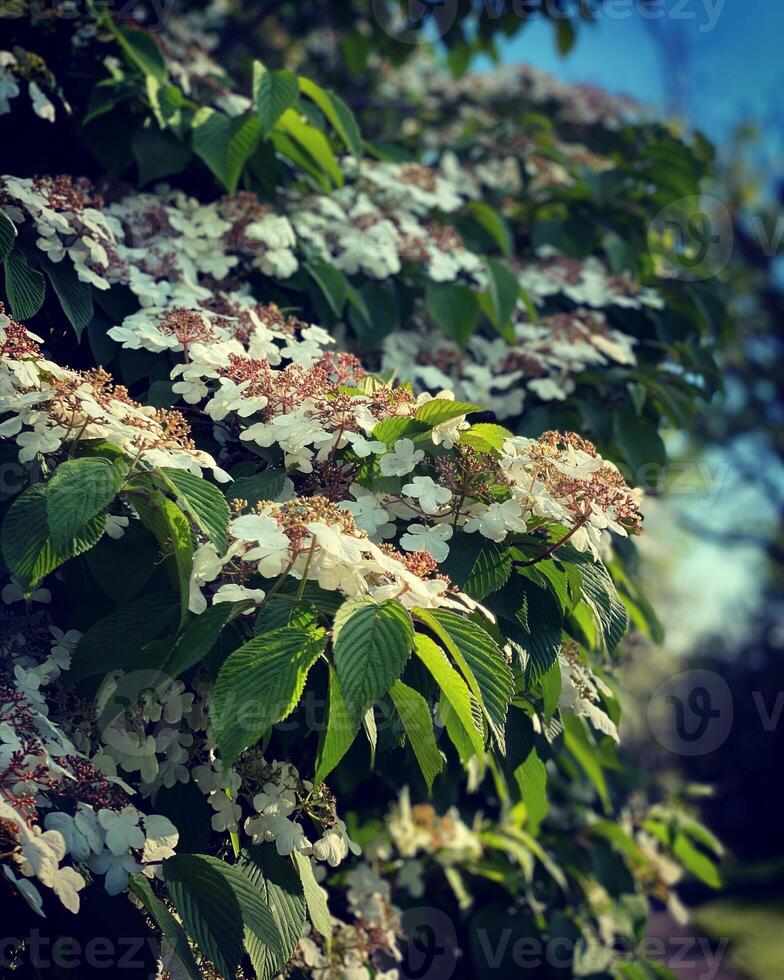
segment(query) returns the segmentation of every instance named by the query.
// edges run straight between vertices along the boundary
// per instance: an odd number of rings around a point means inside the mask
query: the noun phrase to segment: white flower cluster
[[[40,339],[12,320],[0,309],[0,416],[8,416],[0,425],[0,436],[17,440],[20,462],[27,463],[39,455],[57,453],[63,445],[86,440],[106,440],[144,467],[162,465],[185,469],[198,475],[205,468],[211,468],[218,479],[228,479],[209,454],[196,449],[190,440],[188,428],[180,414],[141,405],[130,398],[124,388],[112,384],[108,375],[100,369],[78,372],[63,368],[43,357],[38,346]]]
[[[114,896],[126,888],[130,874],[141,873],[152,876],[163,860],[174,854],[179,832],[166,817],[142,812],[129,802],[130,788],[117,778],[107,778],[78,747],[79,731],[70,736],[62,719],[50,716],[47,687],[67,672],[79,634],[46,625],[40,614],[28,614],[18,618],[3,613],[1,651],[5,662],[0,681],[0,837],[4,854],[3,874],[36,912],[43,915],[44,902],[39,886],[49,889],[74,914],[80,905],[79,892],[86,886],[85,870],[102,877],[107,893]],[[15,602],[13,591],[4,591],[4,602]],[[45,653],[34,655],[39,646]]]
[[[422,322],[417,330],[396,331],[384,340],[382,370],[423,389],[452,388],[459,399],[481,404],[491,404],[498,419],[520,416],[527,390],[543,401],[564,400],[574,389],[576,376],[586,370],[611,364],[634,365],[634,339],[609,326],[603,313],[578,307],[572,312],[544,316],[533,324],[519,311],[514,325],[515,343],[474,333],[464,350],[454,341]]]

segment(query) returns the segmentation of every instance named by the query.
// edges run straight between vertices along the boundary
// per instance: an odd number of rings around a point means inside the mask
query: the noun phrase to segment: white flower
[[[256,546],[246,553],[245,560],[258,562],[258,569],[261,575],[268,578],[275,577],[281,573],[289,557],[290,542],[287,536],[274,518],[264,515],[246,515],[233,520],[229,529],[232,536],[242,541],[254,542]]]
[[[502,541],[509,531],[522,532],[526,531],[526,524],[522,517],[522,510],[518,502],[511,499],[501,503],[497,502],[490,504],[488,508],[476,514],[469,519],[464,526],[464,530],[468,533],[472,533],[478,530],[481,535],[496,542]]]
[[[50,122],[55,122],[55,108],[52,103],[39,87],[36,82],[32,81],[29,84],[29,92],[34,112],[41,118]]]
[[[145,843],[145,836],[139,825],[140,813],[135,807],[128,805],[118,812],[105,809],[98,810],[98,820],[101,826],[106,832],[106,846],[113,855],[123,855],[132,848],[142,848]]]
[[[12,576],[10,581],[5,585],[0,595],[3,603],[9,605],[15,602],[22,601],[26,599],[25,593],[17,578]],[[42,588],[38,588],[30,594],[29,599],[34,602],[47,603],[51,601],[51,593],[48,589]]]
[[[209,800],[211,806],[215,812],[211,819],[212,828],[217,832],[233,832],[237,830],[238,822],[242,815],[242,808],[222,790],[216,790],[210,795]]]
[[[338,819],[333,827],[326,831],[320,840],[313,844],[313,855],[317,860],[325,861],[332,867],[337,867],[350,851],[355,855],[361,854],[361,848],[348,837],[344,821]]]
[[[222,570],[222,563],[213,544],[209,542],[199,547],[194,553],[191,571],[189,605],[190,611],[199,614],[205,611],[207,604],[201,592],[201,586],[216,579]]]
[[[263,590],[257,589],[252,589],[236,584],[227,584],[220,587],[215,593],[213,597],[213,604],[239,602],[245,600],[251,600],[258,605],[264,600],[266,594]]]
[[[452,498],[451,490],[440,486],[430,477],[417,476],[409,483],[402,486],[402,492],[413,498],[418,499],[423,512],[432,515],[440,513],[442,509]]]
[[[129,518],[125,516],[121,516],[107,515],[105,519],[105,530],[107,535],[111,538],[115,540],[122,538],[129,523]]]
[[[424,450],[417,450],[412,439],[401,439],[396,441],[394,450],[380,457],[380,468],[383,475],[388,476],[402,476],[410,473],[425,456]]]
[[[365,458],[372,454],[380,454],[385,452],[386,447],[385,443],[375,440],[369,440],[358,433],[349,432],[345,434],[347,440],[350,444],[352,449],[359,458]]]
[[[143,817],[146,838],[141,859],[144,863],[160,862],[174,855],[176,846],[179,840],[179,833],[176,827],[164,816],[157,814],[150,814]]]
[[[45,917],[43,910],[43,900],[41,894],[32,882],[24,878],[17,878],[13,871],[9,865],[3,865],[3,871],[5,876],[19,892],[33,911],[41,917]]]
[[[453,527],[448,524],[440,524],[430,527],[419,524],[413,524],[408,527],[408,532],[400,537],[400,544],[403,549],[410,552],[421,551],[426,551],[438,562],[443,562],[448,557],[449,547],[446,542],[450,540],[453,534]]]
[[[22,432],[18,435],[16,440],[20,450],[18,458],[21,463],[31,462],[37,455],[57,452],[60,447],[64,433],[62,429],[57,427],[52,429],[46,428],[40,428]]]
[[[126,888],[131,875],[142,870],[142,866],[129,854],[114,854],[109,851],[105,851],[92,857],[89,862],[89,866],[94,873],[101,875],[105,875],[104,884],[107,894],[113,896],[121,894]]]

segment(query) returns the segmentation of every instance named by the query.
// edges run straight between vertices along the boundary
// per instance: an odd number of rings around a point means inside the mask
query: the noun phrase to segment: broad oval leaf
[[[309,670],[326,646],[324,630],[308,630],[286,627],[255,638],[232,653],[224,663],[216,680],[210,710],[216,740],[224,766],[230,765],[244,749],[253,744],[275,723],[286,718],[299,701]]]
[[[337,675],[349,709],[360,720],[368,708],[382,698],[402,673],[411,651],[413,642],[413,626],[410,615],[397,600],[389,600],[379,603],[368,597],[346,600],[335,616],[333,635],[334,659]]]
[[[118,493],[128,469],[123,460],[111,461],[101,458],[80,458],[66,461],[59,466],[47,486],[46,495],[47,519],[53,542],[56,547],[62,547],[79,532],[90,521],[98,515],[102,514]]]

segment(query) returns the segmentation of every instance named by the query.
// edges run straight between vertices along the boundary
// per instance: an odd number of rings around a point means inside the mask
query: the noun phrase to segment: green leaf
[[[536,749],[532,746],[525,759],[514,769],[514,776],[519,788],[522,799],[527,811],[528,819],[527,825],[533,834],[537,834],[539,826],[548,812],[549,806],[547,795],[547,771],[544,764],[537,754]]]
[[[591,609],[599,624],[607,650],[611,652],[616,648],[627,632],[629,625],[628,612],[605,566],[600,562],[594,561],[591,556],[571,548],[559,550],[559,556],[578,566],[580,571],[582,598]]]
[[[498,246],[504,256],[508,258],[512,256],[514,247],[512,235],[506,222],[496,211],[483,202],[473,201],[468,203],[468,210],[480,226],[488,233]]]
[[[563,714],[562,719],[564,730],[564,744],[577,761],[595,788],[602,803],[605,813],[612,813],[612,808],[609,792],[596,745],[589,738],[582,719],[573,715]]]
[[[298,703],[310,668],[326,647],[324,630],[305,630],[297,628],[282,628],[252,640],[232,653],[223,664],[216,680],[210,710],[216,740],[224,766],[229,766],[245,748],[256,743],[273,724],[286,718]]]
[[[319,746],[314,783],[319,784],[335,769],[353,743],[359,729],[359,720],[346,701],[335,669],[329,665],[329,703],[327,727]]]
[[[295,110],[289,109],[283,113],[278,122],[278,128],[288,135],[311,157],[324,173],[328,175],[336,186],[341,187],[344,182],[343,173],[328,141],[324,133],[303,120]]]
[[[444,573],[463,591],[478,601],[503,587],[511,572],[511,561],[508,550],[478,534],[468,534],[458,529],[450,542],[450,554],[441,567]]]
[[[199,110],[193,118],[193,150],[205,163],[230,194],[235,193],[242,170],[257,146],[261,133],[262,123],[256,112],[248,112],[238,117],[230,118],[222,112],[205,107]]]
[[[325,90],[310,79],[299,76],[299,87],[301,92],[313,100],[319,107],[341,138],[345,145],[356,159],[360,160],[363,155],[362,139],[358,124],[353,113],[343,100],[333,92]]]
[[[107,508],[116,496],[128,471],[127,464],[120,460],[113,462],[100,458],[85,458],[67,460],[59,466],[47,486],[46,495],[47,519],[53,545],[58,548],[65,547],[84,527],[99,514],[104,515]]]
[[[705,853],[700,850],[683,834],[679,833],[676,838],[672,850],[673,854],[689,872],[711,888],[718,889],[722,888],[722,881],[717,865]]]
[[[429,426],[434,427],[440,424],[465,415],[482,410],[481,406],[473,403],[461,402],[443,398],[433,398],[420,406],[415,413],[415,419],[425,423]]]
[[[181,924],[176,920],[162,900],[157,897],[148,879],[142,874],[132,876],[128,889],[142,902],[173,952],[191,980],[202,980],[203,974],[198,966],[188,943],[187,935]]]
[[[528,658],[526,668],[528,683],[535,683],[541,679],[556,661],[562,644],[562,618],[556,597],[545,589],[533,586],[526,589],[527,602],[527,628],[528,636],[526,647]]]
[[[491,636],[476,623],[455,613],[443,610],[424,611],[417,609],[416,614],[429,628],[433,629],[457,663],[475,697],[482,705],[491,730],[501,751],[505,751],[504,731],[507,710],[511,700],[514,688],[512,672],[501,651]]]
[[[5,289],[14,319],[20,322],[32,318],[40,309],[45,299],[45,281],[41,272],[30,264],[24,251],[16,245],[4,260]]]
[[[426,699],[415,690],[398,680],[392,686],[389,693],[397,711],[418,762],[429,791],[435,778],[444,768],[444,760],[435,740],[432,715]]]
[[[162,50],[151,32],[140,28],[133,28],[127,27],[110,18],[106,18],[105,24],[117,39],[127,60],[139,69],[146,75],[151,75],[162,83],[166,77],[166,65]]]
[[[471,446],[482,452],[500,451],[503,447],[505,441],[513,437],[512,433],[507,429],[499,425],[491,423],[477,423],[472,425],[470,429],[460,435],[460,443]]]
[[[346,301],[348,293],[348,284],[342,272],[322,259],[313,256],[304,263],[305,268],[317,284],[327,301],[331,310],[336,316],[340,316]]]
[[[254,476],[238,478],[228,485],[225,493],[228,500],[242,499],[246,501],[249,508],[254,507],[258,502],[275,500],[283,490],[286,474],[284,469],[270,468]]]
[[[334,661],[341,687],[350,710],[360,720],[369,707],[381,699],[400,676],[411,652],[413,641],[413,626],[410,615],[397,600],[389,600],[379,603],[367,596],[348,600],[340,607],[335,617],[333,629]]]
[[[92,289],[88,284],[80,281],[73,267],[67,262],[53,263],[43,254],[39,259],[41,267],[46,273],[59,300],[63,311],[74,329],[78,342],[85,326],[93,319],[94,311]]]
[[[488,275],[492,308],[491,320],[498,331],[503,335],[507,335],[507,327],[516,307],[520,292],[520,287],[517,277],[507,266],[496,260],[486,258],[484,263]]]
[[[143,523],[156,537],[163,553],[169,559],[171,580],[179,590],[181,601],[181,624],[188,616],[191,571],[193,554],[193,544],[190,525],[186,517],[174,502],[159,493],[154,493],[148,498],[135,498],[134,505]]]
[[[131,138],[130,144],[138,169],[138,181],[140,186],[180,173],[185,169],[192,157],[192,150],[189,142],[180,140],[172,133],[160,130],[153,126],[138,129]]]
[[[332,933],[332,924],[325,891],[321,887],[316,880],[310,858],[296,850],[293,854],[302,885],[310,919],[315,929],[325,939],[328,951],[331,947]]]
[[[224,627],[239,615],[253,607],[253,602],[250,600],[233,603],[219,603],[210,607],[189,622],[162,668],[174,679],[198,663],[208,655],[217,642]]]
[[[99,620],[84,633],[74,651],[69,676],[73,681],[97,674],[105,674],[117,668],[133,669],[135,660],[144,645],[176,627],[179,613],[178,596],[171,592],[146,595],[120,606],[107,616]]]
[[[162,467],[159,471],[167,485],[176,495],[196,524],[214,543],[219,555],[224,555],[228,547],[228,528],[230,516],[230,509],[225,498],[219,489],[205,479],[182,469]]]
[[[451,664],[445,652],[429,637],[423,634],[416,633],[414,638],[415,652],[432,676],[453,713],[453,718],[444,718],[450,738],[458,744],[453,734],[453,727],[456,722],[463,731],[456,736],[460,742],[464,741],[462,734],[469,740],[473,753],[481,757],[484,752],[484,740],[481,728],[477,726],[472,706],[471,692],[463,679]]]
[[[478,325],[480,316],[480,308],[476,293],[469,287],[463,284],[429,283],[425,294],[425,304],[428,315],[440,330],[457,341],[461,346],[465,346]]]
[[[46,576],[70,559],[79,555],[93,547],[104,533],[105,520],[102,514],[94,518],[85,525],[75,537],[56,547],[51,539],[47,516],[47,496],[48,484],[36,484],[23,492],[12,504],[5,516],[0,534],[0,545],[5,563],[12,574],[16,576],[25,591],[31,591]]]
[[[277,957],[272,949],[254,937],[246,944],[258,980],[269,980],[284,970],[301,937],[306,917],[306,905],[302,884],[299,877],[290,861],[278,855],[274,844],[263,844],[246,848],[241,853],[237,866],[239,871],[249,879],[274,918],[281,940],[281,955]]]
[[[630,483],[635,484],[644,483],[651,466],[660,467],[666,464],[667,456],[665,446],[655,423],[646,418],[640,418],[635,412],[627,410],[617,412],[614,417],[614,435],[631,469]]]
[[[13,248],[17,234],[16,228],[14,224],[4,213],[0,212],[0,262],[4,262]]]
[[[269,134],[282,114],[297,103],[299,92],[297,77],[291,71],[267,71],[259,61],[255,61],[253,66],[254,76],[254,102],[262,124],[262,135],[266,138]]]
[[[243,956],[245,931],[269,947],[276,959],[282,957],[282,942],[275,920],[251,881],[235,867],[208,855],[178,854],[163,863],[163,875],[170,895],[190,936],[194,939],[202,952],[224,977],[234,977]]]

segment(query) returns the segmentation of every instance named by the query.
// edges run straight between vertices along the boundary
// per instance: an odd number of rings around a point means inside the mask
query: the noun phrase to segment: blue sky
[[[609,0],[616,16],[602,15],[595,24],[582,25],[575,47],[564,59],[557,53],[552,25],[542,20],[533,21],[513,39],[500,43],[502,60],[529,62],[570,81],[585,81],[662,106],[667,102],[667,78],[674,73],[664,69],[654,37],[654,29],[676,42],[683,54],[676,60],[685,80],[685,110],[690,123],[702,129],[715,140],[721,140],[738,121],[759,120],[765,127],[767,140],[780,141],[784,123],[782,96],[784,89],[784,60],[780,57],[784,33],[784,5],[776,0],[659,0],[659,9],[669,16],[648,24],[635,10],[631,0]]]
[[[666,68],[654,31],[636,13],[628,17],[601,17],[596,24],[582,26],[574,49],[564,58],[558,54],[552,25],[541,20],[530,23],[517,37],[499,44],[503,62],[520,61],[533,64],[567,81],[589,82],[665,109],[671,96],[674,74],[686,122],[704,131],[720,148],[738,123],[756,123],[760,131],[760,157],[766,162],[770,178],[784,176],[784,61],[780,53],[784,30],[784,3],[769,0],[659,0],[660,8],[683,16],[662,19],[656,26],[677,53],[675,63]],[[673,508],[682,508],[696,519],[722,525],[737,518],[737,488],[720,457],[712,462],[716,484],[708,495],[669,501],[669,506],[651,508],[647,546],[660,580],[654,590],[668,607],[669,631],[667,650],[674,654],[687,652],[698,637],[714,629],[741,630],[754,604],[755,582],[760,580],[761,555],[753,549],[724,549],[679,530],[673,519]],[[765,501],[754,498],[750,508],[763,528],[769,517]],[[633,5],[627,0],[615,0],[618,12]],[[703,29],[714,21],[712,30]]]

